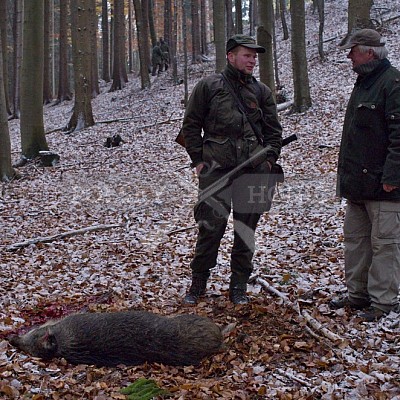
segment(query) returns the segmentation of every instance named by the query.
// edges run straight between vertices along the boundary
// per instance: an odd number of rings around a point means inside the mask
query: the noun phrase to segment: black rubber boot
[[[197,304],[199,298],[205,293],[206,289],[207,282],[207,278],[194,276],[192,278],[192,283],[190,288],[188,292],[184,298],[183,301],[184,304],[190,304],[192,305]]]
[[[238,305],[241,304],[245,304],[249,303],[249,299],[247,295],[246,296],[247,286],[246,284],[237,284],[235,285],[230,287],[229,292],[229,297],[232,302],[233,303]]]

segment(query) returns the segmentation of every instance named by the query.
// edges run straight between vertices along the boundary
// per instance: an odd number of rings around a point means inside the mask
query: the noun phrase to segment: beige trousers
[[[346,282],[350,299],[371,299],[371,305],[386,312],[390,311],[398,302],[400,279],[400,202],[378,201],[348,201],[344,224],[345,262],[345,272]]]

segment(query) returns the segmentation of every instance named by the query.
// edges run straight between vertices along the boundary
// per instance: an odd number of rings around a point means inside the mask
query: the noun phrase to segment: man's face
[[[238,46],[235,50],[235,52],[229,52],[227,55],[228,60],[231,65],[238,70],[246,74],[252,74],[254,68],[256,64],[257,54],[256,50],[242,46]]]
[[[351,48],[351,50],[347,56],[347,58],[351,59],[353,67],[353,68],[371,61],[374,59],[374,54],[372,50],[370,49],[366,52],[361,52],[359,48],[359,46],[355,46]]]

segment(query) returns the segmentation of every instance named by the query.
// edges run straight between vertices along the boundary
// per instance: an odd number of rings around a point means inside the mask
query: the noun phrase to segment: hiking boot
[[[185,296],[183,300],[183,303],[193,305],[197,304],[199,297],[201,297],[205,292],[206,291],[207,279],[206,279],[202,277],[192,277],[192,283],[190,288],[188,292]]]
[[[367,322],[373,322],[377,321],[384,316],[388,314],[389,313],[382,310],[372,306],[368,308],[365,311],[359,315],[362,318]]]
[[[351,301],[347,295],[343,296],[332,299],[329,303],[329,307],[332,309],[341,309],[339,308],[349,307],[354,310],[362,310],[370,306],[370,301],[361,299],[358,299],[357,302]]]
[[[242,287],[241,286],[239,287],[234,287],[230,288],[229,295],[230,300],[236,305],[240,305],[249,303],[249,299],[247,295],[246,294],[246,286]]]

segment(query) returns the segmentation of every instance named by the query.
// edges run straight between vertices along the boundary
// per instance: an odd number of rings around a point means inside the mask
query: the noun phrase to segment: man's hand
[[[198,164],[195,168],[197,177],[199,177],[202,169],[203,169],[204,165],[205,164],[202,163]]]
[[[383,184],[383,188],[385,192],[390,192],[398,188],[398,186],[396,186],[388,184]]]

